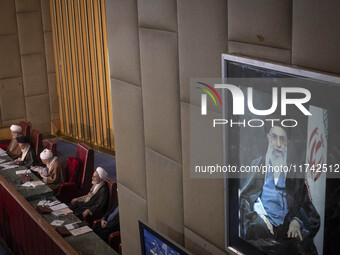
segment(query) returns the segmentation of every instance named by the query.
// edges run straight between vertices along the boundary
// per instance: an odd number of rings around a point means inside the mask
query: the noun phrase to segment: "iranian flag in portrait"
[[[324,225],[325,205],[326,183],[326,172],[322,172],[322,165],[327,166],[327,141],[328,123],[327,110],[319,107],[311,106],[310,105],[309,110],[312,115],[308,117],[307,143],[306,158],[306,163],[310,166],[306,173],[305,180],[307,188],[308,188],[309,196],[312,202],[320,216],[320,228],[314,239],[314,242],[319,255],[323,254]]]

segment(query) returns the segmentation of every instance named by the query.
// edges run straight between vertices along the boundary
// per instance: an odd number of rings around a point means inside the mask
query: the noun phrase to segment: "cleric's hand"
[[[71,200],[71,204],[73,205],[74,204],[78,201],[78,198],[75,198]]]
[[[85,209],[87,210],[84,210],[82,214],[84,220],[88,215],[91,215],[91,213],[89,209]]]
[[[259,215],[263,220],[265,223],[268,229],[272,235],[274,235],[273,226],[266,217],[265,215]]]
[[[101,227],[104,228],[106,227],[107,223],[107,221],[103,220],[101,220]]]
[[[294,219],[290,222],[288,232],[287,231],[287,236],[290,238],[295,238],[299,237],[302,242],[303,240],[301,233],[301,226],[299,222],[295,219]]]

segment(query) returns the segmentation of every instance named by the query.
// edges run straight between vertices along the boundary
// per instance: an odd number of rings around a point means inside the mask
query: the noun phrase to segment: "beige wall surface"
[[[44,134],[50,133],[50,127],[51,119],[59,119],[59,113],[58,99],[56,87],[54,58],[51,32],[49,0],[2,0],[0,8],[0,125],[5,124],[18,122],[21,120],[29,120],[32,124],[33,128]]]
[[[117,159],[117,177],[124,194],[119,202],[125,209],[136,210],[121,218],[122,247],[124,255],[140,254],[139,236],[137,226],[137,219],[147,221],[149,225],[184,246],[195,254],[225,254],[224,243],[225,237],[223,179],[191,179],[189,173],[190,123],[189,119],[190,99],[189,90],[190,78],[205,77],[221,77],[221,53],[228,53],[331,73],[340,74],[340,30],[339,1],[303,0],[299,1],[287,0],[278,1],[262,0],[106,0],[107,28],[112,90]]]

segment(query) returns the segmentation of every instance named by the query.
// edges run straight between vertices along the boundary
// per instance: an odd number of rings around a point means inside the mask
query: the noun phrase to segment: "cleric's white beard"
[[[95,181],[92,181],[93,186],[94,185],[99,183]]]
[[[286,166],[287,164],[287,147],[286,147],[282,150],[282,154],[279,154],[275,152],[275,149],[271,142],[269,142],[266,157],[266,164],[267,166],[270,160],[272,164],[272,166]]]

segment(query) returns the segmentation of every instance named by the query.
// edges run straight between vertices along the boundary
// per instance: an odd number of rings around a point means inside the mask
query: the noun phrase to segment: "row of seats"
[[[92,176],[94,172],[94,152],[92,148],[82,143],[78,143],[76,149],[75,155],[68,158],[65,169],[66,177],[66,182],[60,184],[58,190],[55,195],[62,203],[70,203],[73,198],[85,195],[90,191],[92,184]],[[57,156],[57,147],[56,143],[49,139],[42,140],[44,139],[41,133],[31,127],[31,123],[22,120],[19,124],[22,128],[22,134],[30,138],[30,143],[33,147],[39,160],[38,164],[42,164],[39,156],[44,148],[51,150],[54,156]],[[115,202],[116,204],[118,198],[117,193],[117,184],[111,179],[107,178],[106,180],[109,188],[109,209]],[[118,252],[121,253],[120,236],[120,231],[110,234],[108,242],[110,246]],[[103,215],[97,214],[93,214],[85,219],[90,227],[98,223]],[[9,144],[10,140],[8,141],[1,141],[3,146],[7,143]]]

